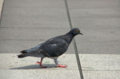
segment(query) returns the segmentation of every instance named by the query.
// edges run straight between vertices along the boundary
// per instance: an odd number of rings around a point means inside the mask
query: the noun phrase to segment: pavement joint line
[[[85,79],[84,78],[81,65],[80,60],[78,53],[77,47],[75,39],[73,39],[73,44],[75,52],[77,63],[79,71],[80,77],[81,79]],[[67,0],[64,0],[67,14],[68,19],[70,27],[70,29],[74,28],[72,26],[72,22],[70,16],[68,5]]]
[[[2,18],[4,5],[5,4],[5,0],[3,0],[2,7],[0,13],[1,11],[0,18],[0,27],[1,25]]]

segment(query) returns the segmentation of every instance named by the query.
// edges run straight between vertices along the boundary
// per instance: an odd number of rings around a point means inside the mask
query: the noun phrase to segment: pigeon
[[[57,67],[59,67],[64,68],[68,66],[66,65],[64,65],[58,64],[58,60],[57,62],[58,57],[65,53],[67,50],[72,40],[75,36],[79,34],[83,35],[78,28],[74,28],[72,29],[67,33],[65,35],[61,35],[56,37],[54,37],[50,39],[45,42],[34,47],[26,50],[22,50],[20,53],[22,54],[18,55],[18,58],[23,58],[29,56],[35,57],[39,57],[41,58],[40,62],[36,62],[39,63],[40,67],[45,68],[47,68],[47,66],[43,66],[42,63],[43,59],[46,57],[54,59],[54,61]]]

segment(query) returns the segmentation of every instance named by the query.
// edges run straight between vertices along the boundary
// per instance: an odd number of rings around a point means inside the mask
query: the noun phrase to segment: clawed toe
[[[47,66],[40,66],[43,68],[47,68]]]
[[[35,63],[40,65],[40,67],[45,68],[47,68],[47,66],[43,66],[42,63],[37,61],[37,62]]]
[[[68,66],[66,65],[57,65],[57,67],[66,68]]]

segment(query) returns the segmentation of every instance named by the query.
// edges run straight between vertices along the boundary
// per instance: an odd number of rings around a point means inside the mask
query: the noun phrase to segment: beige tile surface
[[[22,59],[17,58],[17,55],[19,55],[14,53],[10,54],[6,53],[2,54],[4,53],[0,54],[0,64],[1,62],[0,69],[0,78],[5,79],[17,79],[15,78],[24,79],[22,78],[27,79],[27,78],[31,79],[35,78],[36,79],[59,79],[79,79],[79,73],[78,68],[76,63],[76,59],[74,54],[65,54],[61,56],[60,56],[58,60],[60,64],[65,64],[69,66],[66,68],[59,68],[55,67],[55,65],[52,59],[49,58],[45,58],[43,61],[43,65],[48,66],[48,68],[40,68],[38,64],[35,63],[41,59],[39,58],[32,57],[20,58]],[[80,56],[83,72],[84,78],[87,79],[119,79],[120,77],[120,55],[114,55],[104,54],[100,55],[96,54],[79,54],[79,58]],[[7,73],[6,74],[6,75],[3,74]]]

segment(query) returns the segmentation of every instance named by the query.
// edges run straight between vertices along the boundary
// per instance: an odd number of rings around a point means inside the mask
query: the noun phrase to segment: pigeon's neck
[[[67,33],[65,34],[69,36],[72,38],[74,38],[75,35],[70,31]]]
[[[71,42],[74,37],[74,35],[69,32],[66,34],[65,34],[67,42],[70,43],[71,43]]]

